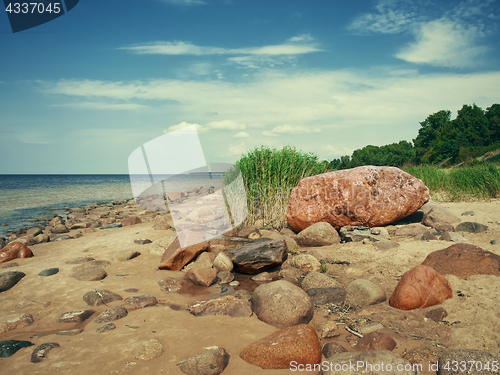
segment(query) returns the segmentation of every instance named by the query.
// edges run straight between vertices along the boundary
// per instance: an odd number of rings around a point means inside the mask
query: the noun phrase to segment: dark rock
[[[253,314],[250,302],[247,300],[238,298],[234,296],[225,296],[220,298],[199,302],[193,302],[188,307],[189,312],[196,316],[219,315],[226,315],[234,317],[248,317]]]
[[[158,285],[159,285],[161,290],[165,292],[176,292],[180,290],[181,288],[181,282],[178,280],[170,277],[166,277],[158,281]]]
[[[42,276],[50,276],[58,273],[59,272],[59,268],[50,268],[42,271],[37,275]]]
[[[74,278],[80,281],[98,281],[104,279],[107,275],[106,271],[102,268],[97,266],[92,266],[94,267],[85,268],[75,272],[70,275],[70,277]]]
[[[437,323],[442,320],[448,315],[445,309],[441,307],[428,311],[425,315],[425,317],[432,320]]]
[[[349,351],[339,344],[335,342],[328,342],[323,345],[322,349],[322,353],[326,360],[327,360],[334,355],[340,353],[348,352]]]
[[[158,303],[157,299],[153,296],[149,295],[140,295],[142,296],[137,296],[129,297],[124,300],[124,303],[128,306],[136,308],[143,308],[157,305]]]
[[[140,290],[136,288],[129,288],[124,290],[126,291],[124,292],[131,293],[136,293]]]
[[[18,283],[26,274],[22,272],[16,271],[8,271],[6,272],[0,273],[0,292],[2,292],[8,290]]]
[[[242,246],[242,247],[228,252],[227,254],[235,265],[238,271],[242,273],[253,274],[277,268],[286,260],[288,251],[286,243],[284,240],[273,240],[266,238],[260,238]]]
[[[116,327],[113,322],[108,322],[97,328],[96,331],[98,333],[100,333],[116,329]]]
[[[184,374],[193,375],[217,375],[222,373],[229,363],[230,356],[222,347],[217,349],[214,349],[201,354],[190,357],[177,363],[177,365]]]
[[[473,211],[466,211],[462,213],[461,216],[474,216],[475,214],[475,212]]]
[[[128,314],[128,312],[124,307],[120,306],[114,306],[116,307],[111,307],[105,310],[100,314],[96,317],[95,322],[99,324],[113,321],[126,317]]]
[[[344,288],[340,287],[328,287],[326,288],[314,288],[308,289],[306,293],[310,297],[311,301],[314,305],[335,304],[341,304],[344,300],[346,292]]]
[[[392,351],[396,347],[396,343],[394,339],[387,334],[380,332],[372,332],[365,335],[358,340],[357,344],[353,347],[356,351],[371,350],[387,350]]]
[[[80,310],[67,312],[63,313],[58,321],[58,322],[67,323],[81,323],[90,317],[95,312],[92,310],[88,309],[86,310]]]
[[[366,239],[372,242],[375,242],[389,239],[389,235],[388,231],[384,228],[371,228],[363,226],[353,226],[349,225],[341,228],[339,232],[342,242],[361,242]]]
[[[98,227],[101,229],[109,229],[122,227],[122,224],[120,223],[113,223],[115,224],[110,224]],[[91,229],[92,227],[92,226],[97,224],[98,223],[91,225]]]
[[[7,340],[3,341],[0,341],[0,358],[10,357],[14,354],[19,350],[25,347],[28,347],[34,345],[34,343],[28,341],[16,340]]]
[[[468,349],[457,349],[448,351],[441,355],[438,361],[438,368],[437,375],[443,375],[466,374],[475,375],[498,374],[498,366],[494,369],[493,364],[498,365],[500,362],[500,354],[485,351]],[[466,364],[466,371],[455,371],[454,368],[456,369],[455,362],[458,366],[462,366],[462,362]],[[485,367],[489,363],[489,370]]]
[[[306,228],[299,233],[295,238],[298,245],[306,247],[313,247],[328,246],[336,243],[340,243],[341,239],[337,231],[333,228],[331,224],[324,222],[319,222],[311,225]]]
[[[499,241],[495,239],[496,240],[491,240],[490,244],[492,245],[496,245],[500,243],[500,241]]]
[[[115,293],[108,290],[100,289],[95,289],[84,294],[83,299],[89,306],[98,306],[109,303],[115,301],[124,299],[121,296]]]
[[[135,238],[134,243],[142,245],[147,244],[153,243],[152,242],[152,241],[148,239],[136,239]]]
[[[482,224],[474,222],[464,222],[462,223],[461,223],[455,227],[455,232],[459,232],[478,233],[482,233],[487,231],[488,227]]]

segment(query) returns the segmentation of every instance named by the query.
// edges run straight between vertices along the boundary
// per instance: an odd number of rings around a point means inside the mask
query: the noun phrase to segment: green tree
[[[433,145],[446,125],[450,124],[451,112],[448,110],[442,110],[428,116],[423,122],[420,122],[421,127],[418,132],[417,136],[413,141],[415,149],[415,158],[417,163],[424,163],[434,158],[433,153],[426,155],[430,150]]]

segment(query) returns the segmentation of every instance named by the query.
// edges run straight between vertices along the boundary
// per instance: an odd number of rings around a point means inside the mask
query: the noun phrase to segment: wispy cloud
[[[275,127],[270,131],[263,131],[262,134],[266,136],[277,136],[283,134],[291,134],[296,135],[308,133],[317,133],[322,130],[318,128],[313,128],[306,126],[301,126],[299,125],[295,126],[291,126],[287,124],[283,124],[285,125],[280,125]]]
[[[248,133],[246,132],[238,132],[235,136],[234,134],[234,138],[246,138],[250,137]]]

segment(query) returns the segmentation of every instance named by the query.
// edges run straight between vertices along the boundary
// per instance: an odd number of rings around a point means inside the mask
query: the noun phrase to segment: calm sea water
[[[96,202],[111,201],[125,199],[133,199],[134,195],[129,174],[121,175],[0,175],[0,236],[5,236],[8,230],[17,230],[23,227],[35,226],[34,220],[41,220],[45,216],[52,215],[65,207],[83,206]],[[169,178],[165,191],[184,191],[195,186],[207,186],[213,180],[207,180],[207,176],[178,176]],[[138,183],[141,179],[134,179],[134,183]],[[9,226],[2,226],[5,222]]]

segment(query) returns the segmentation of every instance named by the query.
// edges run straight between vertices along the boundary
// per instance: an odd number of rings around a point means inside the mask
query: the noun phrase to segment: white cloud
[[[234,134],[234,138],[245,138],[249,137],[249,134],[245,132],[238,132],[235,136]]]
[[[82,109],[101,110],[132,110],[143,109],[148,108],[148,106],[139,104],[129,103],[114,104],[112,103],[90,102],[80,102],[78,103],[73,103],[57,104],[52,107],[69,107]]]
[[[317,128],[309,128],[311,127],[296,125],[298,126],[291,126],[287,124],[283,124],[285,125],[280,125],[275,127],[270,131],[265,131],[264,130],[263,135],[270,136],[276,136],[279,134],[295,134],[295,135],[307,133],[317,133],[321,131],[321,129]]]
[[[241,144],[230,146],[228,149],[228,155],[226,156],[232,156],[236,155],[238,156],[246,152],[246,147],[244,146],[244,142],[240,143]]]
[[[188,123],[184,121],[176,125],[171,126],[167,129],[164,130],[163,133],[170,133],[168,132],[179,130],[188,127],[192,126],[196,126],[196,129],[198,133],[199,134],[204,132],[208,130],[207,129],[198,124],[192,123]]]
[[[403,60],[414,63],[446,67],[457,67],[461,68],[477,65],[478,57],[487,51],[487,47],[478,45],[478,40],[483,36],[481,32],[477,27],[464,25],[447,19],[441,19],[421,24],[415,32],[416,41],[410,44],[397,53],[396,57]]]
[[[286,41],[291,42],[310,42],[314,40],[309,33],[305,33],[298,36],[290,38]]]
[[[211,129],[218,129],[237,130],[241,130],[246,128],[246,125],[235,121],[229,120],[224,120],[222,121],[217,121],[211,122],[207,124],[207,127]]]

